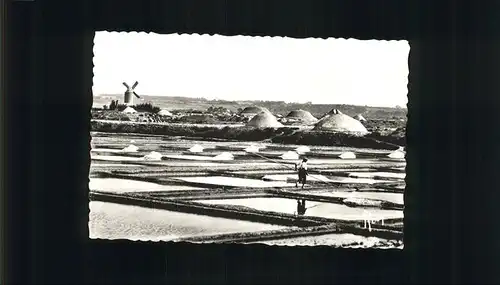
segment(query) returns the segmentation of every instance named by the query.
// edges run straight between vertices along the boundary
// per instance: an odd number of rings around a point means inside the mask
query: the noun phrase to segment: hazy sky
[[[122,81],[132,84],[136,80],[140,82],[135,91],[140,95],[151,95],[201,97],[212,99],[245,100],[267,100],[291,102],[302,102],[380,106],[407,106],[407,86],[409,45],[407,41],[363,41],[352,39],[299,39],[276,37],[222,36],[139,33],[97,32],[94,43],[94,94],[117,94],[125,91]]]

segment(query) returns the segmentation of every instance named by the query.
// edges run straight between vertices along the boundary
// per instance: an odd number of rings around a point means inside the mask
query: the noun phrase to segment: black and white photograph
[[[409,43],[403,40],[386,41],[376,40],[233,36],[193,34],[161,34],[138,32],[97,32],[94,39],[93,102],[91,113],[91,161],[89,181],[89,238],[95,239],[167,242],[264,244],[276,246],[325,246],[351,248],[403,249],[404,200],[406,168],[406,140]]]

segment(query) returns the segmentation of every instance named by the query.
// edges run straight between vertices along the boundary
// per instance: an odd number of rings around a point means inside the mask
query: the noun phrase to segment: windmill
[[[138,84],[138,81],[136,81],[131,88],[127,83],[123,82],[123,84],[127,89],[124,94],[124,101],[125,105],[133,105],[133,96],[140,98],[140,97],[134,90]]]

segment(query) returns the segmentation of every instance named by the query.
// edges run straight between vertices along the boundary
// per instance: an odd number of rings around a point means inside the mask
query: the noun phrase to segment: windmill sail
[[[125,82],[122,83],[127,89],[124,94],[124,100],[125,104],[129,105],[133,105],[133,97],[141,98],[134,90],[134,88],[138,85],[138,81],[135,81],[135,82],[131,87]]]

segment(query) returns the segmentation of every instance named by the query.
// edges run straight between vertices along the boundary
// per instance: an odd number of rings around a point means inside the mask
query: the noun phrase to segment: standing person
[[[297,203],[297,209],[296,211],[297,215],[301,215],[302,205],[300,200],[298,198]]]
[[[298,187],[298,183],[302,183],[302,189],[303,189],[306,182],[306,176],[308,175],[307,168],[307,163],[308,159],[307,158],[303,158],[302,161],[295,165],[296,170],[298,170],[298,181],[296,181],[296,187]]]

